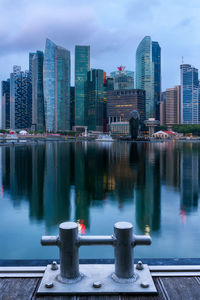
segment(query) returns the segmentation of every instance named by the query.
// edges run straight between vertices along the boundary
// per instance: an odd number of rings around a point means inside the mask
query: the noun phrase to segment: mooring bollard
[[[60,224],[59,229],[59,236],[43,236],[41,240],[41,244],[46,246],[50,246],[55,245],[59,247],[60,251],[60,275],[61,279],[74,280],[81,277],[79,271],[79,256],[78,251],[80,246],[87,245],[112,245],[115,249],[114,254],[115,252],[115,277],[121,279],[130,279],[134,277],[134,264],[133,247],[137,245],[151,245],[151,238],[148,236],[138,236],[133,234],[133,227],[131,223],[125,222],[119,222],[114,225],[114,235],[108,236],[82,236],[78,235],[78,225],[74,222],[65,222]]]

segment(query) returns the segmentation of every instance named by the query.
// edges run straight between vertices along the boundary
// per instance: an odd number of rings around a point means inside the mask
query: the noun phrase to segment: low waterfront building
[[[129,133],[129,122],[114,122],[110,124],[110,130],[112,134],[128,135]]]

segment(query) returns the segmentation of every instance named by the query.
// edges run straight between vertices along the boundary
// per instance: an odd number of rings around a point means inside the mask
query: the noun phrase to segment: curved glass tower
[[[146,119],[151,118],[155,116],[154,107],[154,99],[153,76],[154,78],[153,73],[152,52],[152,44],[151,37],[149,36],[145,36],[137,48],[136,53],[136,88],[145,90],[146,94],[145,108],[146,112]]]
[[[50,132],[54,132],[61,131],[70,130],[70,52],[67,50],[53,43],[51,40],[47,39],[46,42],[44,58],[43,76],[44,90],[45,121],[46,125],[46,130]]]

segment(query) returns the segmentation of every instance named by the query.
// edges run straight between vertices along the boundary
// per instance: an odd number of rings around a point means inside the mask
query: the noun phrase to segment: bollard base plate
[[[117,294],[157,294],[157,291],[148,267],[149,266],[144,264],[143,270],[138,270],[134,267],[135,276],[136,280],[129,282],[122,280],[122,282],[117,282],[113,280],[112,276],[114,272],[114,265],[106,264],[84,264],[79,266],[82,277],[80,281],[73,280],[68,283],[63,283],[58,280],[58,276],[60,273],[60,265],[57,270],[51,270],[51,265],[48,265],[46,269],[43,277],[37,292],[38,295],[99,295],[108,294],[112,295]],[[50,282],[51,284],[51,288],[47,287]]]

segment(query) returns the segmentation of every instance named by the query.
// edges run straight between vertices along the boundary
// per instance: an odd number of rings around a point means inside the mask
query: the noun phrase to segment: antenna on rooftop
[[[184,57],[182,55],[182,64],[184,64]]]

